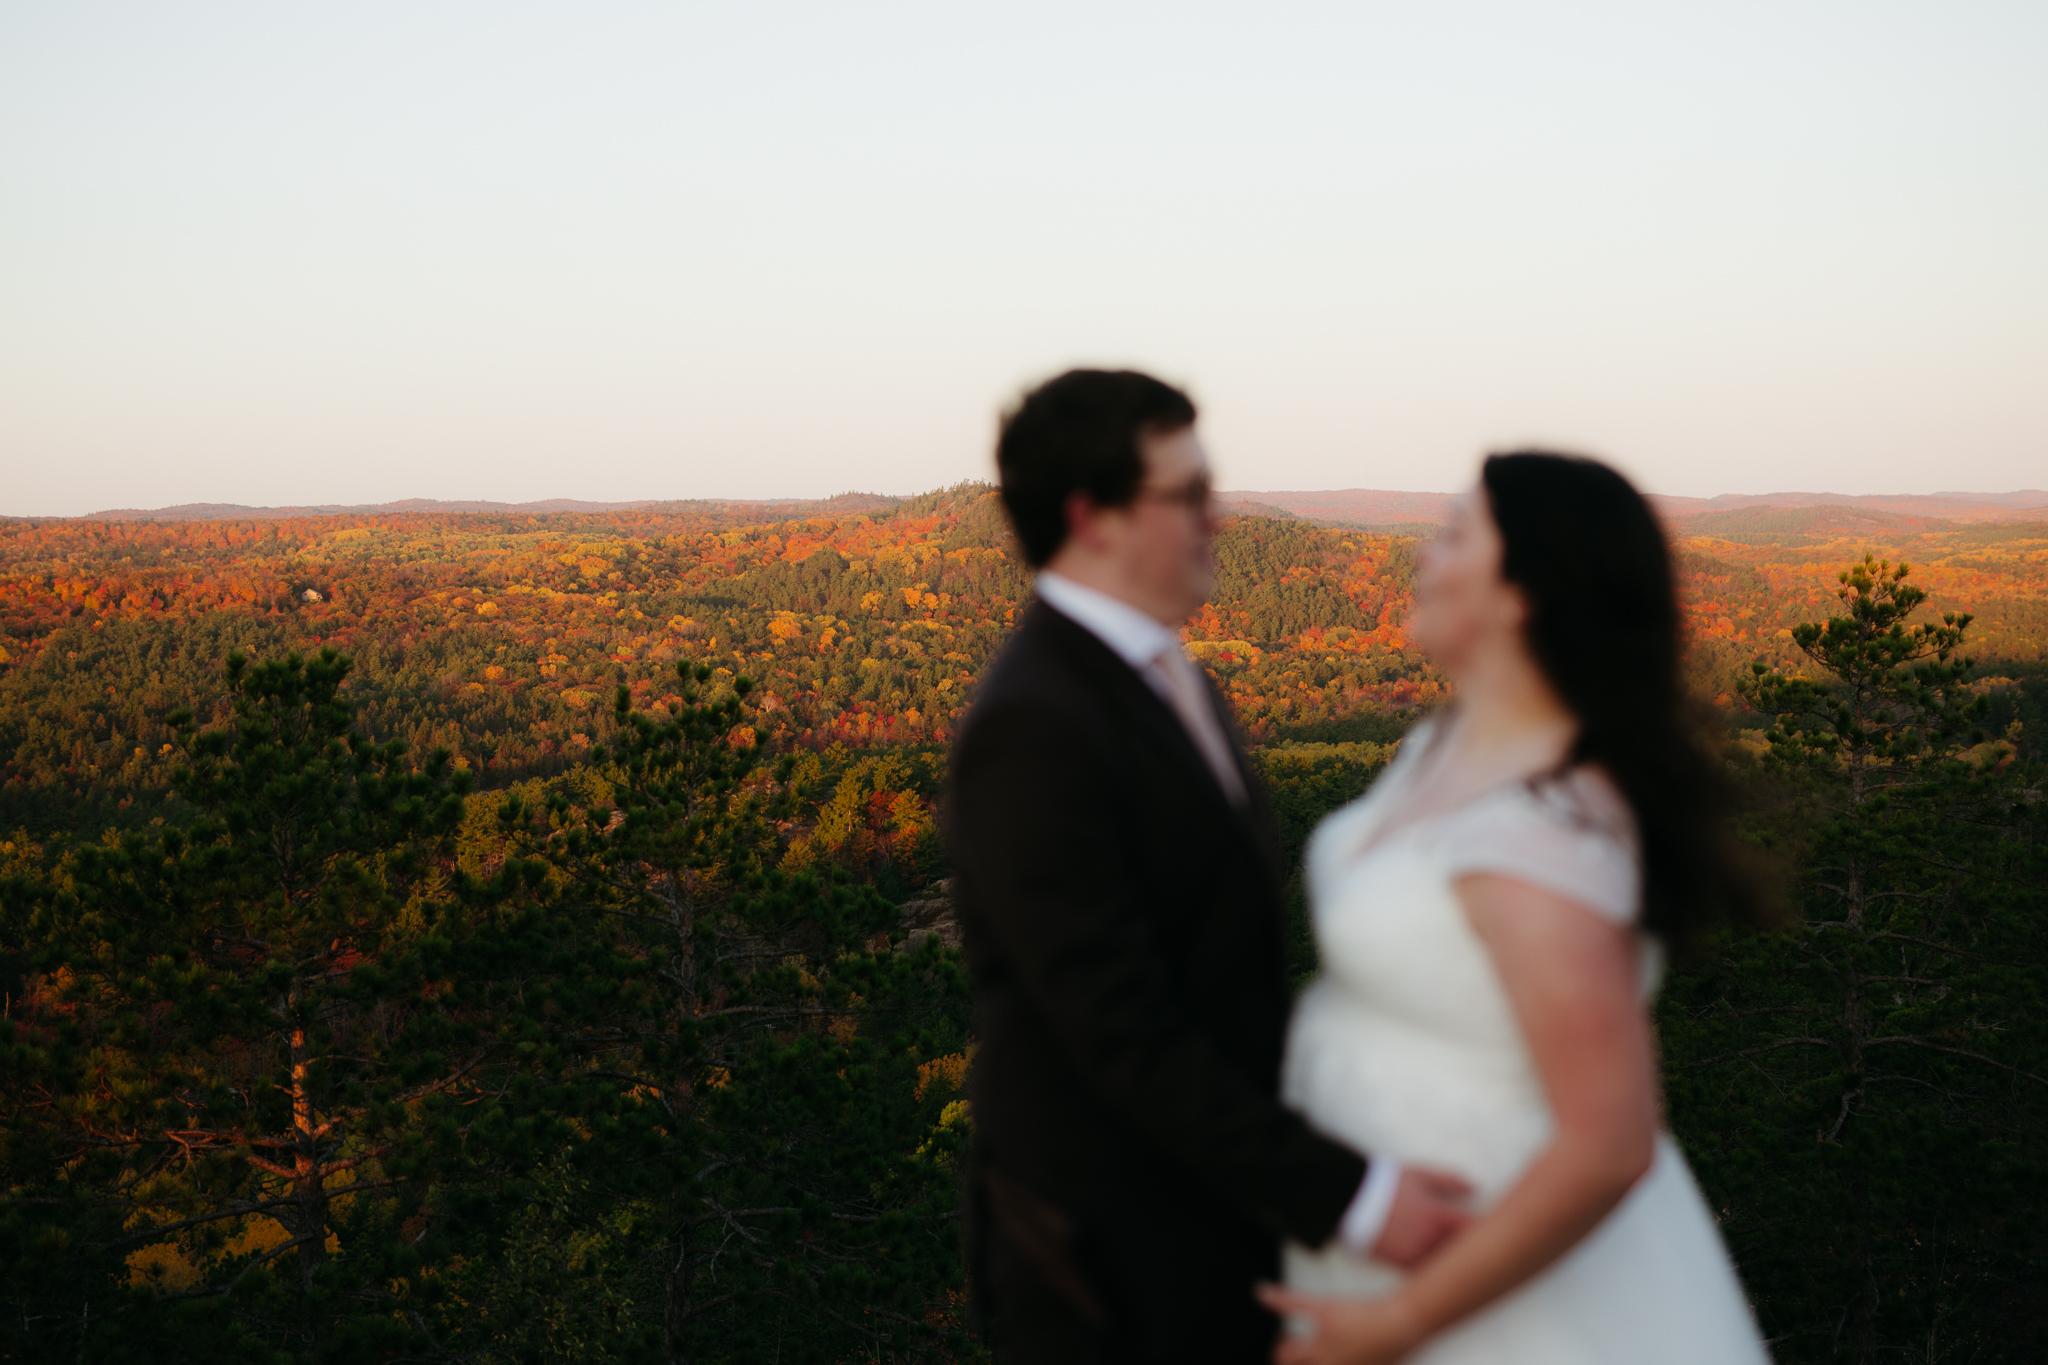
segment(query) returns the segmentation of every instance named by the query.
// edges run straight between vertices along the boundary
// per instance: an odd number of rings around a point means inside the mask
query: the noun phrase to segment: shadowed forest
[[[949,742],[1030,589],[990,488],[970,484],[905,500],[847,496],[760,522],[759,508],[665,503],[600,512],[328,515],[244,521],[0,521],[0,1185],[0,1358],[552,1361],[972,1361],[958,1249],[956,1163],[970,1130],[971,1016],[935,816]],[[1725,940],[1678,964],[1659,1005],[1671,1123],[1699,1172],[1780,1361],[2040,1360],[2048,1317],[2048,812],[2040,802],[2048,712],[2048,522],[1954,523],[1819,506],[1715,512],[1673,530],[1691,637],[1690,675],[1744,798],[1744,838],[1783,867],[1792,921],[1781,933]],[[1317,819],[1365,789],[1414,719],[1448,698],[1405,634],[1416,531],[1241,514],[1222,526],[1216,599],[1188,628],[1189,648],[1227,695],[1271,791],[1291,864]],[[1305,979],[1315,959],[1295,885],[1289,961]]]

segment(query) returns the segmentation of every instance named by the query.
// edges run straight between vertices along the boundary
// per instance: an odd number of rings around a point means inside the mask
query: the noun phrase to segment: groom
[[[1463,1223],[1456,1180],[1362,1156],[1317,1134],[1276,1100],[1289,1001],[1282,970],[1281,871],[1271,817],[1206,676],[1182,653],[1177,630],[1213,590],[1211,482],[1188,396],[1142,373],[1073,370],[1033,390],[1003,424],[997,452],[1003,498],[1026,562],[1038,569],[1037,598],[986,679],[953,753],[947,815],[967,956],[978,998],[968,1239],[977,1299],[1003,1362],[1265,1361],[1277,1324],[1251,1298],[1253,1282],[1273,1277],[1281,1237],[1319,1246],[1332,1238],[1394,1264],[1416,1264]]]

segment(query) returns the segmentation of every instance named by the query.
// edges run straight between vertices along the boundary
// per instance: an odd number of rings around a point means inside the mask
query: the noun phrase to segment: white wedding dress
[[[1587,771],[1545,784],[1507,783],[1456,809],[1405,823],[1401,814],[1430,734],[1418,730],[1367,796],[1327,818],[1308,846],[1305,867],[1323,968],[1299,1004],[1290,1032],[1283,1082],[1285,1100],[1321,1131],[1363,1151],[1458,1171],[1475,1185],[1480,1209],[1498,1200],[1545,1145],[1552,1125],[1542,1086],[1487,950],[1468,924],[1452,883],[1467,872],[1495,872],[1552,890],[1620,923],[1639,915],[1640,881],[1632,816],[1611,783]],[[1524,1286],[1446,1331],[1409,1359],[1412,1365],[1749,1365],[1768,1359],[1714,1221],[1675,1142],[1661,1134],[1652,1168],[1614,1211],[1572,1251]],[[1401,1271],[1351,1255],[1333,1242],[1321,1252],[1290,1244],[1283,1259],[1289,1287],[1311,1293],[1377,1298],[1400,1284]],[[1654,990],[1661,958],[1644,938],[1644,995]]]

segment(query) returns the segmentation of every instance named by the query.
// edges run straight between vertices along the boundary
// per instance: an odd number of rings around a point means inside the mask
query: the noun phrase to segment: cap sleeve
[[[1516,785],[1476,805],[1447,829],[1452,877],[1488,873],[1523,881],[1582,904],[1616,924],[1632,924],[1640,917],[1641,872],[1635,821],[1625,799],[1604,774],[1581,768],[1563,776]]]

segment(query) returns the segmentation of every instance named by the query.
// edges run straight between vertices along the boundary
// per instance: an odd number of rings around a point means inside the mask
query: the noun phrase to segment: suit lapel
[[[1134,723],[1149,742],[1173,756],[1190,781],[1210,796],[1230,827],[1240,832],[1268,863],[1273,860],[1254,830],[1251,818],[1263,810],[1255,794],[1258,786],[1234,738],[1230,748],[1251,804],[1245,811],[1231,801],[1175,712],[1136,671],[1088,629],[1041,602],[1035,602],[1029,612],[1042,619],[1025,623],[1046,630],[1062,652],[1096,682],[1105,701],[1121,715]],[[1234,735],[1234,727],[1204,675],[1204,682],[1227,735]]]
[[[1240,740],[1238,728],[1221,695],[1204,671],[1202,675],[1205,688],[1223,731],[1230,741],[1229,749],[1244,789],[1247,805],[1240,818],[1276,881],[1285,880],[1287,871],[1281,864],[1277,827],[1261,780],[1250,764],[1248,752]]]

